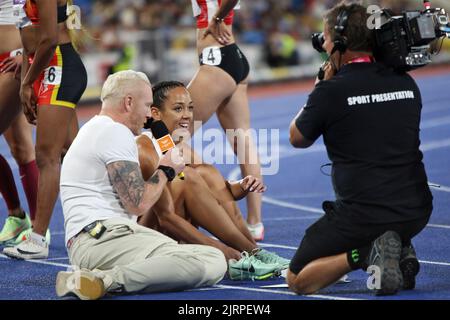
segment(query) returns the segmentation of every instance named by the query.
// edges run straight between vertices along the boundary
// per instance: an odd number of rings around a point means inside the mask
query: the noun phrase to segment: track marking
[[[260,242],[257,242],[258,246],[261,247],[266,247],[279,248],[286,249],[297,250],[297,247],[282,245],[273,244]]]
[[[420,127],[421,129],[425,129],[432,128],[445,125],[450,124],[450,116],[446,116],[448,117],[442,117],[434,118],[427,120],[422,120],[421,123]]]
[[[45,259],[45,261],[49,261],[62,260],[68,260],[71,258],[67,257],[58,257],[56,258],[51,258]]]
[[[264,218],[264,221],[279,221],[296,220],[307,220],[312,219],[310,220],[317,219],[317,216],[305,216],[303,217],[292,217],[274,218]]]
[[[59,263],[52,262],[45,260],[39,260],[35,259],[37,260],[20,260],[22,261],[39,264],[49,265],[54,266],[66,268],[71,267],[70,265]],[[0,254],[0,258],[9,259],[7,260],[12,260],[12,259],[2,254]]]
[[[206,288],[200,288],[194,289],[184,290],[184,292],[190,292],[207,291],[215,291],[224,290],[224,288],[208,287]]]
[[[284,201],[277,200],[270,197],[264,196],[263,197],[263,202],[284,207],[298,210],[322,214],[324,213],[322,209],[320,209],[312,207],[300,205]]]
[[[363,299],[348,298],[335,296],[319,295],[313,294],[315,295],[308,295],[302,296],[290,291],[270,290],[271,289],[255,288],[238,286],[222,285],[216,285],[213,287],[216,287],[226,289],[230,289],[248,291],[257,292],[272,293],[286,295],[296,296],[306,298],[313,298],[331,300],[361,300]]]
[[[450,229],[450,225],[434,224],[427,224],[427,227],[439,228]]]
[[[450,139],[445,139],[441,140],[437,140],[431,141],[427,143],[422,143],[420,148],[423,152],[430,151],[437,149],[448,147],[450,146]]]
[[[450,193],[450,187],[439,184],[440,183],[429,182],[430,185],[431,183],[430,188],[432,188],[434,190],[439,191],[446,192]]]
[[[427,261],[425,260],[419,260],[420,263],[435,265],[446,266],[450,266],[450,263],[442,262]]]

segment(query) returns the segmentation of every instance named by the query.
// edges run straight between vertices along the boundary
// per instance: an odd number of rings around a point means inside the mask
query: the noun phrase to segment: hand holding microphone
[[[160,160],[158,168],[163,171],[168,179],[168,182],[171,182],[177,175],[181,178],[180,176],[183,172],[185,165],[183,157],[180,155],[179,148],[175,147],[166,152]]]
[[[332,78],[336,73],[335,69],[331,61],[330,60],[326,60],[321,66],[319,72],[317,76],[316,84],[321,81],[324,80],[328,80]]]
[[[182,164],[182,168],[178,172],[174,166],[174,168],[180,179],[184,181],[184,174],[182,171],[184,168],[185,164],[179,149],[176,147],[174,142],[166,126],[163,121],[157,120],[159,121],[152,121],[150,128],[152,133],[154,137],[157,141],[162,153],[164,154],[170,150],[173,150],[166,155],[161,159],[160,165],[165,166],[163,159],[171,155],[171,161],[174,162],[178,159]],[[174,163],[175,165],[179,167],[178,163]],[[174,150],[176,154],[173,154]]]

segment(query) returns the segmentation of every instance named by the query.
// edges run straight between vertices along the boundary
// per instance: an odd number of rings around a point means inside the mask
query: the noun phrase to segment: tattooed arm
[[[117,193],[123,206],[128,213],[140,216],[144,214],[158,201],[167,182],[167,176],[160,170],[156,170],[150,178],[146,181],[142,178],[141,170],[138,163],[127,161],[117,161],[107,165],[107,171],[113,188]]]

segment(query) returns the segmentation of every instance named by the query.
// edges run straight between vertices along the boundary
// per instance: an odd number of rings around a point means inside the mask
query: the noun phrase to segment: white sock
[[[44,248],[47,245],[46,240],[46,238],[42,236],[41,235],[34,232],[31,232],[30,237],[31,240],[36,243],[43,246]]]
[[[260,223],[253,224],[249,224],[247,223],[248,226],[252,228],[258,228],[263,226],[262,222],[258,222]]]

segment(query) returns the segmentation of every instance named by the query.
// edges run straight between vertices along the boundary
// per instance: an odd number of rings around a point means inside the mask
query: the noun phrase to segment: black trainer
[[[380,286],[376,290],[376,295],[388,295],[395,294],[403,286],[403,276],[399,264],[402,246],[400,237],[395,231],[387,231],[373,242],[367,261],[369,266],[375,266],[379,268],[379,275],[381,278],[379,282]]]
[[[411,290],[415,288],[416,283],[415,279],[420,270],[420,265],[416,255],[415,249],[412,245],[403,247],[401,253],[400,263],[400,267],[403,277],[403,290]]]

